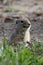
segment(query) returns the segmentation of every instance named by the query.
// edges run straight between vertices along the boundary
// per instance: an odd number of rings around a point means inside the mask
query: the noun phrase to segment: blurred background
[[[0,0],[0,40],[2,40],[3,36],[2,33],[3,35],[2,30],[1,26],[2,28],[4,25],[5,28],[8,27],[8,31],[6,33],[6,29],[5,32],[7,35],[8,37],[10,33],[11,28],[10,30],[11,27],[12,29],[12,26],[13,22],[9,27],[9,23],[5,25],[3,21],[1,16],[4,14],[9,14],[10,16],[14,14],[20,15],[24,15],[28,17],[26,18],[29,18],[31,22],[31,31],[30,29],[31,36],[31,40],[42,41],[43,41],[43,0]],[[5,16],[6,18],[6,15]],[[1,21],[2,21],[2,22],[1,23]]]

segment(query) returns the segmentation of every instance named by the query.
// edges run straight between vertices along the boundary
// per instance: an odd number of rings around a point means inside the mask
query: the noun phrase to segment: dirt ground
[[[19,1],[15,1],[15,6],[14,7],[18,9],[19,8],[21,12],[20,13],[24,14],[28,16],[29,19],[30,17],[31,25],[31,32],[30,30],[31,34],[31,38],[32,40],[43,41],[43,0],[17,0]],[[23,12],[24,12],[25,13],[23,13]]]
[[[14,8],[15,10],[19,10],[18,11],[17,13],[21,15],[21,14],[26,15],[29,19],[30,17],[31,25],[31,31],[30,29],[31,36],[31,40],[43,41],[43,0],[12,0],[12,4],[10,6]],[[4,8],[5,9],[7,6],[4,7]],[[0,38],[1,40],[1,36]],[[0,11],[1,11],[1,10],[0,9]]]

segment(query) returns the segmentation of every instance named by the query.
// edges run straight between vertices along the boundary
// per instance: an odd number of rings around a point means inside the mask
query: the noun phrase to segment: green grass
[[[8,42],[6,42],[6,38],[4,36],[4,39],[2,45],[0,45],[0,65],[43,65],[43,42],[35,42],[37,41],[32,42],[32,47],[30,48],[26,48],[24,44],[21,44],[16,47],[9,45],[5,44]]]
[[[5,9],[5,12],[13,12],[14,10],[15,9],[9,6]]]
[[[22,11],[20,9],[16,9],[10,6],[8,6],[5,10],[5,12],[17,12]]]

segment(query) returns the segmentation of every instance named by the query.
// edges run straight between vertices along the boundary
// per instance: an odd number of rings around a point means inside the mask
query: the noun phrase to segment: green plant
[[[37,42],[36,41],[32,42],[32,48],[31,49],[30,48],[26,48],[24,44],[17,45],[16,47],[15,46],[12,46],[7,44],[6,37],[4,37],[3,44],[0,46],[0,65],[43,65],[43,52],[40,52],[40,49],[41,49],[41,51],[43,50],[43,43]],[[40,52],[40,53],[39,52]]]
[[[5,9],[5,12],[13,12],[14,10],[15,9],[9,6]]]
[[[42,65],[43,65],[43,57],[39,60],[39,64]]]
[[[8,6],[5,10],[5,12],[18,12],[22,10],[19,9],[15,9],[10,6]]]
[[[32,44],[32,51],[37,55],[38,55],[42,56],[43,54],[43,42],[41,42],[33,41]]]

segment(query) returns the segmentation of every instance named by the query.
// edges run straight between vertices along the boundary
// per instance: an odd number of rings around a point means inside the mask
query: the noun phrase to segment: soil
[[[43,41],[43,0],[14,0],[16,1],[12,0],[12,2],[10,6],[14,8],[16,13],[16,14],[23,15],[27,16],[30,20],[31,22],[31,31],[30,29],[31,36],[31,40]],[[1,34],[0,35],[0,40],[3,38],[2,35],[3,34],[1,28],[0,31]],[[2,27],[3,23],[1,21],[0,23],[0,27]],[[2,6],[4,7],[4,11],[5,11],[5,9],[9,6]],[[9,27],[9,24],[6,24],[7,27]],[[0,8],[0,13],[2,11]],[[8,34],[10,32],[9,30]],[[17,10],[17,11],[16,12],[16,10]],[[6,12],[4,12],[4,13],[5,13]],[[14,13],[14,12],[13,11],[13,13]],[[13,26],[13,23],[12,24]]]

